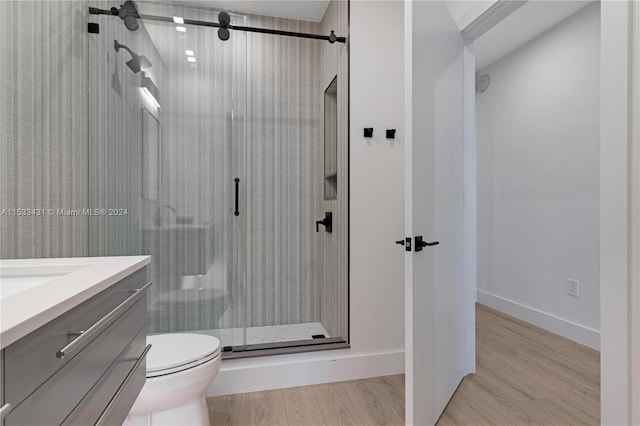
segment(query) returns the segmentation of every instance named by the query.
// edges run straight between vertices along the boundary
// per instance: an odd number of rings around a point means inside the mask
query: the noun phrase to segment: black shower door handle
[[[239,178],[236,177],[234,180],[235,184],[235,207],[234,216],[239,216],[239,180],[240,182]]]

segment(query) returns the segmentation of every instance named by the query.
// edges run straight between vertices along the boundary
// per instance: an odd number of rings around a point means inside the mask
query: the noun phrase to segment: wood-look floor
[[[300,425],[404,425],[404,375],[396,375],[359,380],[241,394],[208,398],[211,424],[217,426],[264,425],[277,426]]]
[[[580,425],[599,424],[599,378],[600,372],[598,352],[478,304],[476,311],[477,373],[464,378],[438,423],[443,426],[454,425]],[[397,375],[360,380],[208,398],[212,426],[227,426],[271,425],[276,426],[301,425],[404,425],[404,375]]]
[[[476,308],[476,327],[477,367],[476,374],[465,377],[438,422],[439,426],[452,425],[599,425],[600,413],[600,357],[598,352],[519,320],[478,304]]]

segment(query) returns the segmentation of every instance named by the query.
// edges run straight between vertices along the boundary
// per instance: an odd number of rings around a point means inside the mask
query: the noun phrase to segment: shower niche
[[[337,76],[335,76],[324,92],[324,196],[325,200],[332,200],[337,198],[337,183],[338,175],[337,164],[338,128],[337,124],[338,120],[338,95]]]
[[[154,284],[148,292],[148,329],[150,333],[195,332],[214,335],[220,339],[227,358],[348,347],[348,130],[347,126],[348,50],[340,39],[322,40],[229,30],[221,38],[217,27],[192,25],[188,22],[217,22],[222,15],[233,25],[312,34],[347,34],[347,2],[331,1],[322,21],[317,23],[217,11],[158,1],[137,3],[140,19],[125,21],[107,13],[91,14],[90,21],[100,24],[100,34],[88,34],[90,64],[89,129],[89,196],[92,206],[127,209],[128,216],[89,218],[89,243],[91,256],[151,254],[150,279]],[[329,210],[333,214],[333,232],[315,232],[315,222]],[[117,4],[91,0],[89,6],[106,11]],[[176,25],[175,17],[187,23]],[[130,66],[136,57],[140,66]]]

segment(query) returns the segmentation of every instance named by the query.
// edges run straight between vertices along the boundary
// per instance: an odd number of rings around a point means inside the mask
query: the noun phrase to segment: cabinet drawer
[[[142,297],[102,333],[82,350],[26,399],[14,408],[5,421],[5,426],[20,425],[27,425],[31,426],[60,424],[85,396],[118,357],[145,326],[146,314],[146,297]],[[11,387],[12,383],[7,383],[7,388]]]
[[[15,407],[38,387],[73,359],[72,355],[61,359],[56,357],[56,352],[78,336],[68,336],[68,331],[81,331],[86,330],[131,295],[130,290],[143,287],[146,282],[146,267],[124,279],[118,284],[107,289],[80,305],[7,347],[4,352],[5,390],[4,399]],[[78,354],[82,351],[77,351],[73,355]]]
[[[146,353],[145,349],[146,341],[146,328],[143,328],[116,361],[112,365],[64,422],[63,425],[76,425],[81,426],[94,425],[104,412],[103,424],[116,425],[122,424],[144,384],[146,379]]]

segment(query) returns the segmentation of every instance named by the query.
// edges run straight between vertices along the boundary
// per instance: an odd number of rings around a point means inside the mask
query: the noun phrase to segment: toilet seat
[[[220,342],[216,337],[208,335],[192,333],[172,333],[168,334],[151,335],[147,336],[147,343],[153,345],[147,355],[146,364],[146,377],[151,378],[179,372],[198,366],[215,359],[220,356]]]

